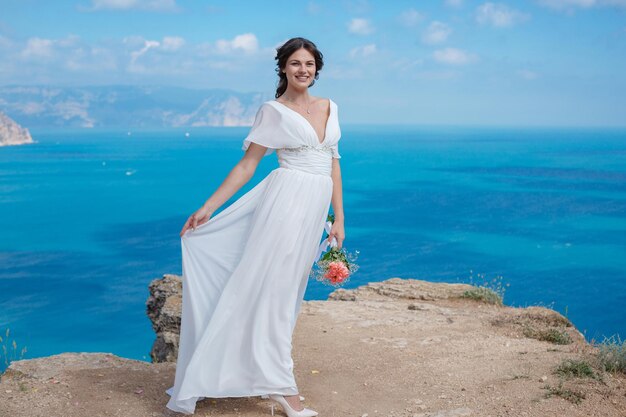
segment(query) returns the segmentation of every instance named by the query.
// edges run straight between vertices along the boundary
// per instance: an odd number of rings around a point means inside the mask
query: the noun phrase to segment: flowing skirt
[[[293,372],[292,335],[308,281],[308,276],[317,254],[332,196],[332,177],[280,167],[270,172],[261,182],[207,222],[185,233],[181,238],[183,278],[182,312],[179,348],[174,386],[165,391],[171,396],[167,408],[193,415],[198,398],[206,398],[256,396],[273,393],[288,395],[299,394]]]

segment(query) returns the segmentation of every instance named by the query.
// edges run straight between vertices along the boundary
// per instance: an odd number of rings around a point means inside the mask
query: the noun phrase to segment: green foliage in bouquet
[[[344,248],[339,249],[335,246],[331,246],[320,258],[315,264],[316,268],[312,269],[311,273],[311,277],[330,286],[338,287],[345,284],[353,274],[358,270],[359,266],[355,262],[358,256],[359,251],[349,252]],[[327,218],[327,222],[333,223],[335,219],[334,214],[329,214]]]
[[[353,254],[347,252],[345,248],[339,249],[336,247],[331,247],[320,259],[318,262],[325,262],[329,263],[334,262],[343,262],[351,273],[355,273],[359,266],[354,263],[358,256],[359,251],[357,251]]]

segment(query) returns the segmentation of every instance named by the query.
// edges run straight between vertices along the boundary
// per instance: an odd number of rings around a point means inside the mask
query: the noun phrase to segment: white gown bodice
[[[330,112],[326,126],[324,139],[320,142],[316,131],[306,118],[294,110],[275,100],[265,101],[257,112],[252,128],[243,142],[242,150],[247,150],[251,142],[267,147],[266,156],[276,151],[280,167],[329,176],[332,170],[332,158],[341,158],[338,149],[338,143],[341,136],[341,132],[338,120],[338,109],[336,103],[330,99]]]

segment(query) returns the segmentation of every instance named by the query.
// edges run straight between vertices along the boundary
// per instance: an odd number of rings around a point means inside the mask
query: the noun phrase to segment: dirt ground
[[[416,280],[394,278],[380,283],[372,283],[352,291],[338,290],[326,301],[307,301],[303,303],[294,336],[293,353],[295,375],[305,406],[318,411],[320,417],[375,417],[535,416],[540,417],[626,417],[626,377],[597,372],[597,378],[561,377],[554,370],[566,359],[593,361],[593,350],[574,327],[558,313],[539,307],[523,309],[498,306],[458,297],[468,288],[459,284],[434,284]],[[0,417],[82,417],[111,416],[130,417],[183,416],[164,408],[169,398],[164,390],[173,384],[175,367],[173,363],[154,364],[122,358],[106,353],[65,353],[60,355],[13,362],[0,381]],[[270,401],[256,397],[207,399],[197,402],[196,416],[270,416]],[[571,340],[570,344],[556,344],[534,338],[550,330],[561,332]],[[276,414],[285,416],[278,406]]]

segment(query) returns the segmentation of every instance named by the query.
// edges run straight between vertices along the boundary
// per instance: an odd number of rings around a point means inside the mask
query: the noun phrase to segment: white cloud
[[[162,46],[164,51],[175,51],[181,48],[185,44],[185,40],[181,37],[175,37],[167,36],[163,38]]]
[[[400,14],[399,19],[402,24],[406,26],[411,27],[418,25],[424,18],[423,14],[412,8],[404,11]]]
[[[142,36],[132,35],[133,36],[128,36],[123,38],[122,41],[123,44],[128,46],[128,48],[138,48],[144,45],[145,41],[145,40]]]
[[[547,7],[558,10],[571,11],[577,9],[589,9],[593,7],[609,7],[626,8],[626,0],[538,0],[538,3]]]
[[[247,54],[251,54],[256,52],[259,50],[259,46],[257,38],[253,33],[246,33],[239,35],[235,36],[232,40],[220,40],[216,41],[216,47],[218,52],[227,54],[234,52],[241,51]]]
[[[477,8],[476,17],[477,22],[481,24],[489,24],[498,27],[510,27],[517,23],[527,20],[530,17],[526,14],[510,8],[504,4],[487,2],[481,5]]]
[[[34,37],[21,42],[13,41],[7,50],[5,56],[15,65],[6,65],[6,72],[13,72],[14,77],[27,79],[35,74],[42,77],[38,79],[47,82],[58,74],[82,72],[92,74],[96,72],[113,71],[118,69],[119,58],[123,56],[119,44],[106,46],[90,45],[84,42],[79,36],[69,35],[64,38],[56,39],[50,39]]]
[[[454,65],[462,65],[470,63],[477,60],[477,56],[473,54],[468,53],[462,50],[454,48],[444,48],[433,52],[433,57],[436,61],[447,64]]]
[[[131,63],[134,63],[138,58],[146,53],[149,49],[154,48],[160,46],[160,42],[156,41],[145,40],[144,45],[139,51],[135,51],[131,53]]]
[[[354,33],[360,35],[365,35],[369,34],[373,32],[373,27],[368,19],[360,18],[353,18],[348,24],[348,29],[350,33]]]
[[[365,45],[353,48],[348,55],[352,58],[359,57],[365,57],[369,56],[373,54],[377,51],[377,48],[375,44],[367,44],[369,45]]]
[[[25,47],[21,53],[22,57],[29,58],[49,58],[53,56],[54,50],[54,41],[50,39],[36,37],[28,39]]]
[[[422,41],[427,44],[437,44],[445,42],[449,36],[452,32],[452,29],[447,25],[441,22],[437,21],[433,21],[425,31],[422,37]]]
[[[135,36],[124,38],[123,42],[129,46],[129,48],[140,48],[130,51],[130,62],[128,68],[129,72],[144,72],[147,70],[146,66],[138,63],[140,57],[144,56],[151,50],[168,53],[176,52],[185,44],[185,40],[181,37],[171,36],[167,36],[162,39],[162,41],[144,39],[140,37]],[[160,57],[156,57],[158,63]]]
[[[179,9],[176,3],[176,0],[92,0],[91,10],[129,10],[133,9],[155,11],[176,11]]]
[[[0,37],[0,77],[8,83],[90,83],[96,78],[104,82],[123,82],[136,81],[141,83],[151,81],[161,82],[173,76],[182,83],[206,82],[206,72],[211,73],[218,79],[225,79],[238,72],[248,71],[250,65],[272,62],[276,51],[269,47],[262,47],[254,34],[244,33],[229,39],[215,40],[197,43],[174,34],[161,38],[145,38],[137,35],[120,38],[107,38],[96,41],[86,40],[74,35],[58,38],[33,37],[20,40]],[[374,54],[377,47],[367,45],[358,50],[364,56]],[[254,88],[252,83],[245,88]]]

